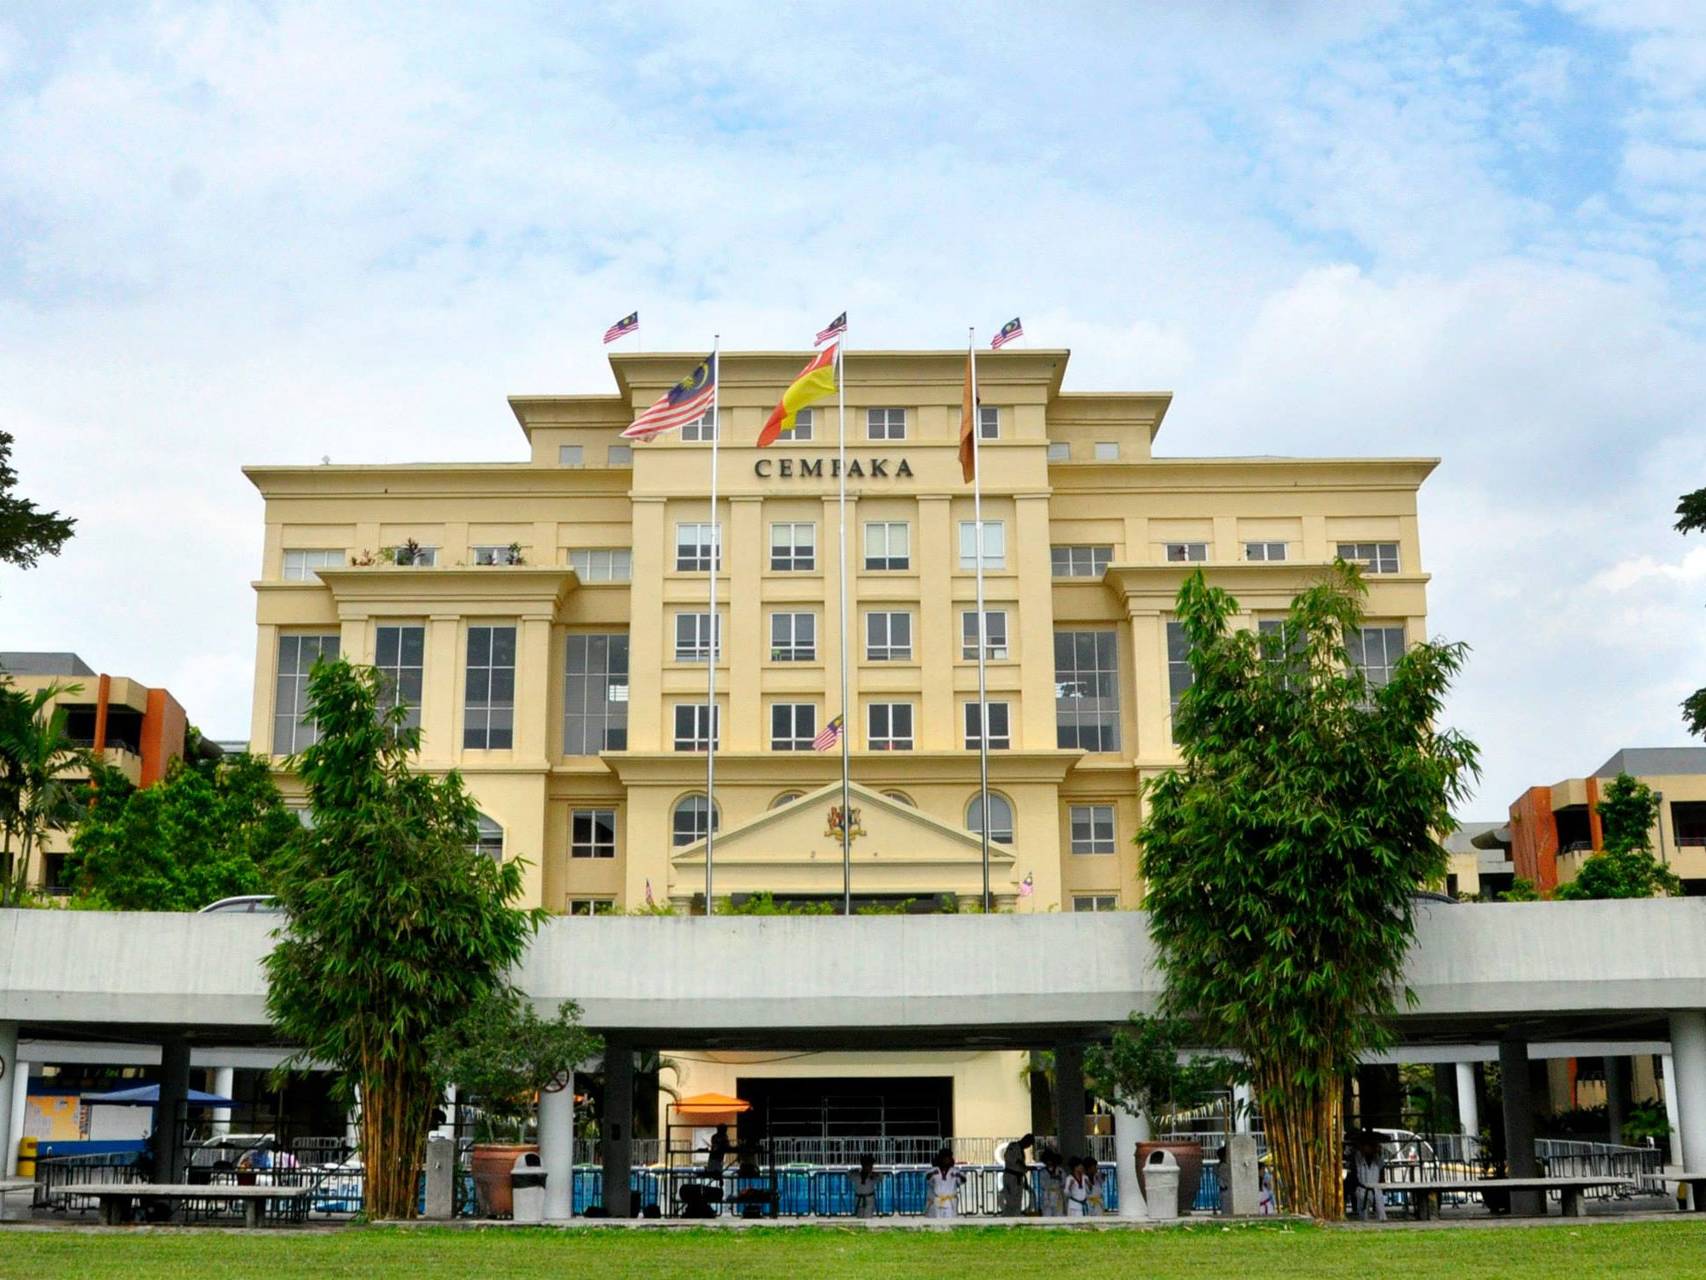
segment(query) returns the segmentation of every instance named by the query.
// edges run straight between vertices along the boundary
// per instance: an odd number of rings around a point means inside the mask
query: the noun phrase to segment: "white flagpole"
[[[850,755],[851,711],[849,707],[848,647],[849,643],[847,578],[848,573],[846,513],[845,388],[845,355],[847,334],[845,330],[838,336],[837,357],[839,490],[838,495],[839,533],[838,549],[839,565],[840,676],[842,795],[842,820],[841,827],[844,881],[844,915],[851,916],[851,860]]]
[[[708,704],[707,775],[707,831],[705,847],[705,915],[714,915],[713,868],[716,815],[714,790],[716,746],[719,726],[716,710],[716,672],[719,655],[720,628],[717,615],[717,581],[721,566],[721,543],[717,501],[718,483],[718,454],[721,432],[719,405],[722,374],[720,358],[720,334],[714,336],[712,363],[713,391],[711,406],[712,436],[710,494],[710,522],[711,556],[709,574],[709,616],[710,638],[707,678]]]
[[[992,911],[990,873],[990,834],[991,818],[989,796],[988,742],[989,734],[986,670],[986,619],[984,581],[984,525],[981,513],[981,461],[979,456],[981,427],[976,365],[975,329],[968,328],[968,348],[971,378],[971,432],[973,463],[975,548],[976,564],[976,629],[979,715],[978,719],[979,741],[982,872],[982,902],[985,915]]]

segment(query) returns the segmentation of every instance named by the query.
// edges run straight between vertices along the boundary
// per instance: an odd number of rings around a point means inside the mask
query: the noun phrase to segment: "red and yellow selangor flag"
[[[977,399],[974,392],[973,355],[968,351],[964,382],[962,408],[962,421],[959,440],[959,458],[961,463],[963,480],[967,483],[974,481],[976,470],[976,447],[973,436],[974,425],[977,421]]]
[[[781,401],[763,425],[756,442],[758,447],[765,447],[775,442],[782,432],[793,427],[799,410],[837,390],[835,360],[840,343],[833,343],[817,355],[800,373],[783,394]]]

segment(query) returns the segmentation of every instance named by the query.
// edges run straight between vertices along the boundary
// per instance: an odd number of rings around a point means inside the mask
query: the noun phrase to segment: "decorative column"
[[[1137,1144],[1149,1139],[1150,1133],[1147,1117],[1117,1108],[1114,1114],[1115,1158],[1117,1174],[1118,1216],[1125,1218],[1142,1219],[1147,1218],[1147,1209],[1137,1174]]]
[[[1508,1175],[1514,1178],[1531,1178],[1539,1176],[1535,1146],[1528,1044],[1520,1033],[1508,1032],[1501,1038],[1499,1048],[1503,1101],[1502,1108]],[[1511,1191],[1511,1216],[1539,1216],[1544,1206],[1539,1193],[1531,1191]]]
[[[158,1105],[155,1109],[155,1126],[151,1146],[154,1162],[153,1182],[168,1184],[182,1184],[186,1176],[183,1140],[188,1113],[187,1100],[189,1089],[190,1055],[188,1043],[181,1039],[173,1039],[162,1043]]]
[[[228,1098],[233,1096],[234,1080],[234,1068],[227,1066],[213,1068],[212,1072],[211,1091],[214,1095]],[[217,1136],[227,1136],[231,1131],[231,1107],[218,1107],[211,1110],[210,1131]]]
[[[24,1115],[18,1086],[25,1078],[25,1067],[17,1060],[18,1023],[10,1021],[0,1021],[0,1145],[0,1152],[6,1153],[0,1159],[0,1169],[8,1173],[15,1170],[17,1143],[22,1134]]]
[[[1606,1097],[1607,1121],[1607,1142],[1616,1145],[1623,1144],[1622,1128],[1625,1117],[1625,1094],[1627,1090],[1627,1058],[1607,1054],[1603,1059],[1603,1068]]]
[[[1055,1048],[1055,1103],[1057,1135],[1062,1155],[1069,1161],[1075,1156],[1082,1157],[1088,1154],[1088,1144],[1085,1126],[1085,1089],[1083,1069],[1084,1047],[1079,1042],[1062,1042]]]
[[[541,1163],[546,1174],[544,1217],[547,1221],[567,1220],[572,1216],[574,1164],[574,1095],[573,1072],[565,1079],[561,1079],[541,1092],[538,1107],[538,1135]]]
[[[630,1045],[607,1040],[604,1055],[604,1101],[601,1137],[603,1176],[603,1203],[607,1217],[624,1218],[631,1216],[630,1185],[632,1157],[633,1083],[633,1052]]]
[[[1670,1018],[1673,1074],[1667,1074],[1666,1087],[1667,1099],[1672,1091],[1669,1087],[1674,1080],[1676,1101],[1676,1135],[1681,1151],[1674,1157],[1685,1171],[1695,1171],[1706,1162],[1706,1010],[1672,1011]]]
[[[1478,1138],[1480,1133],[1476,1065],[1473,1061],[1461,1061],[1455,1064],[1457,1104],[1460,1130],[1465,1137]]]

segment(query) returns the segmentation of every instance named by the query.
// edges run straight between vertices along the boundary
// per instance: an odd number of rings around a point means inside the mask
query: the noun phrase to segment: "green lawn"
[[[390,1228],[350,1228],[332,1232],[146,1231],[0,1230],[0,1278],[193,1276],[206,1280],[275,1280],[299,1276],[401,1277],[570,1275],[605,1279],[716,1275],[738,1280],[832,1280],[844,1276],[929,1277],[933,1280],[989,1280],[993,1277],[1214,1277],[1218,1280],[1272,1280],[1276,1277],[1446,1276],[1456,1280],[1478,1277],[1706,1277],[1706,1219],[1653,1222],[1410,1230],[1333,1230],[1272,1224],[1226,1228],[1213,1224],[1150,1232],[964,1228],[948,1232],[874,1232],[825,1228],[673,1231]]]

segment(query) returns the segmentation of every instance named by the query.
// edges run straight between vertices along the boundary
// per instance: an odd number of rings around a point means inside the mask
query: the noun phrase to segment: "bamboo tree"
[[[1174,722],[1183,766],[1160,776],[1148,790],[1148,816],[1139,834],[1150,924],[1167,981],[1167,1011],[1197,1019],[1205,1038],[1242,1052],[1248,1063],[1277,1170],[1280,1195],[1290,1209],[1323,1218],[1342,1217],[1342,1084],[1366,1052],[1389,1041],[1388,1020],[1404,997],[1400,970],[1415,929],[1414,891],[1444,876],[1451,808],[1477,770],[1475,745],[1454,732],[1436,729],[1445,691],[1463,662],[1463,645],[1424,642],[1408,649],[1383,687],[1375,688],[1349,659],[1347,641],[1361,625],[1365,589],[1357,570],[1341,564],[1294,600],[1282,630],[1266,635],[1232,627],[1238,602],[1196,573],[1179,590],[1176,613],[1191,647],[1192,687],[1184,693]]]
[[[523,891],[519,862],[497,863],[476,850],[476,811],[457,774],[436,778],[410,772],[407,762],[419,735],[404,727],[405,708],[382,709],[383,679],[375,670],[341,662],[318,664],[310,676],[307,701],[319,738],[292,762],[306,786],[313,822],[278,858],[275,888],[287,913],[279,944],[267,958],[269,1014],[281,1035],[300,1046],[300,1058],[334,1063],[344,1087],[360,1086],[366,1212],[373,1218],[413,1218],[430,1117],[444,1086],[428,1045],[434,1033],[461,1020],[488,994],[501,988],[542,914],[508,906]]]

